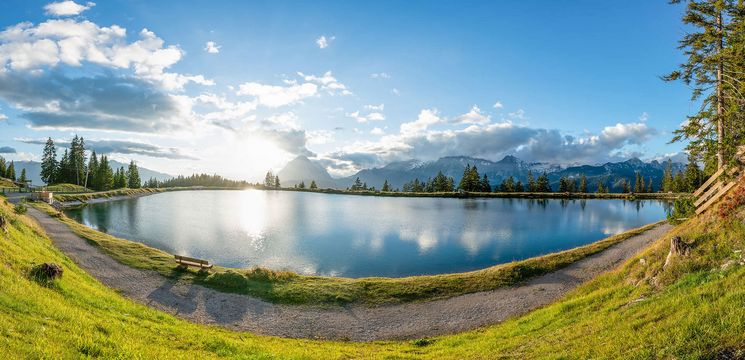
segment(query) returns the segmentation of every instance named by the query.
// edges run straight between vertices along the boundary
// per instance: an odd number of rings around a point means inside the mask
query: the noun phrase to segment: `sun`
[[[292,155],[279,148],[273,141],[260,137],[252,136],[236,140],[231,149],[230,163],[234,166],[239,167],[238,172],[243,173],[250,177],[257,177],[262,175],[268,170],[282,166]]]

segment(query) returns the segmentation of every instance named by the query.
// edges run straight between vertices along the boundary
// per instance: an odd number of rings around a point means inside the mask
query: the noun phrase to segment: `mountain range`
[[[20,176],[22,169],[26,169],[27,179],[31,180],[31,185],[42,185],[43,183],[40,176],[41,168],[41,163],[33,161],[14,161],[16,176]],[[155,178],[159,180],[164,180],[172,178],[174,176],[142,167],[138,167],[140,178],[145,181],[151,178]],[[109,160],[109,163],[112,169],[116,169],[122,167],[127,168],[129,164],[122,163],[115,160]]]
[[[293,160],[277,173],[283,186],[293,186],[303,181],[308,186],[313,179],[319,187],[343,189],[351,186],[357,177],[369,186],[380,189],[386,179],[392,187],[401,189],[405,183],[417,179],[424,181],[435,176],[440,170],[445,175],[454,179],[457,185],[467,165],[476,166],[480,175],[486,174],[492,186],[496,187],[509,176],[526,183],[529,171],[536,177],[546,172],[553,189],[557,190],[560,178],[565,177],[577,179],[583,174],[587,177],[589,191],[596,191],[599,181],[615,192],[621,191],[623,179],[633,182],[638,171],[647,182],[651,177],[655,190],[659,189],[666,164],[658,161],[643,162],[636,157],[622,162],[610,162],[600,165],[587,165],[564,167],[553,164],[525,162],[513,156],[507,156],[497,162],[466,156],[447,156],[434,161],[411,160],[394,162],[379,168],[364,169],[351,176],[340,178],[334,178],[317,162],[301,155]],[[673,163],[673,174],[684,170],[685,164]]]

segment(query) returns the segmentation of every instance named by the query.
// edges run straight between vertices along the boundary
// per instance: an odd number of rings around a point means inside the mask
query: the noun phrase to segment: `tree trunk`
[[[671,238],[670,250],[665,262],[663,269],[667,267],[671,261],[673,256],[687,256],[690,252],[691,248],[690,244],[683,242],[681,238],[677,236]]]
[[[723,101],[724,101],[722,76],[723,72],[723,58],[722,60],[723,41],[724,33],[723,35],[722,15],[721,11],[718,11],[716,20],[718,33],[717,49],[719,58],[718,60],[717,71],[717,118],[716,122],[717,130],[717,142],[718,146],[717,153],[717,157],[718,169],[721,169],[724,165],[724,141],[723,112]]]

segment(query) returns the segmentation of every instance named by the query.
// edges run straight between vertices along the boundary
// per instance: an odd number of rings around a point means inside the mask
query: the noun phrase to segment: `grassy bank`
[[[295,304],[330,305],[355,304],[375,305],[439,299],[513,285],[529,278],[550,272],[601,251],[632,236],[641,233],[655,225],[648,225],[584,246],[570,250],[465,273],[399,278],[364,278],[358,279],[312,276],[304,276],[289,272],[274,271],[261,268],[245,269],[232,269],[216,267],[208,274],[192,270],[178,270],[172,255],[139,243],[117,238],[89,228],[67,217],[46,204],[34,204],[38,208],[55,216],[70,227],[78,235],[92,242],[115,259],[129,266],[141,269],[154,270],[165,276],[199,284],[222,291],[251,295],[271,302]]]
[[[55,192],[91,192],[93,191],[83,186],[73,184],[64,183],[60,184],[56,184],[43,187],[45,190]]]
[[[693,219],[678,227],[621,267],[580,287],[558,302],[521,317],[476,331],[415,341],[360,343],[283,339],[233,332],[219,328],[195,325],[128,300],[97,282],[56,249],[42,231],[28,217],[15,215],[8,204],[0,204],[0,214],[10,221],[8,234],[0,234],[0,352],[18,358],[75,358],[86,357],[125,358],[346,359],[351,358],[392,359],[436,358],[449,359],[474,359],[488,357],[523,358],[739,358],[745,355],[745,261],[742,254],[745,247],[745,212],[740,207],[726,220],[711,214]],[[64,277],[49,284],[41,284],[31,279],[30,268],[42,262],[56,262],[64,267]],[[663,268],[671,234],[693,243],[692,255],[674,259],[670,266]]]
[[[164,192],[175,191],[215,190],[245,190],[241,188],[214,187],[193,186],[191,187],[180,187],[158,188],[144,188],[134,189],[126,188],[107,191],[93,192],[74,194],[54,194],[55,201],[66,202],[76,201],[83,202],[87,202],[94,199],[121,197],[128,197],[141,196]]]

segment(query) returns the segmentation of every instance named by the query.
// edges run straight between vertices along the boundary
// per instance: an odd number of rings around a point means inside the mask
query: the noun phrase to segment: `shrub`
[[[51,284],[54,280],[62,277],[63,273],[63,269],[60,265],[53,263],[43,263],[32,268],[30,272],[32,279],[43,285],[47,285]]]
[[[686,219],[690,217],[695,213],[694,198],[690,197],[683,197],[675,200],[672,207],[669,212],[667,216],[668,221],[673,224],[681,223],[680,219]]]
[[[14,206],[14,212],[19,215],[22,215],[26,213],[27,212],[27,208],[24,204],[20,204],[20,203]]]
[[[726,218],[733,214],[739,208],[745,204],[745,186],[739,186],[728,196],[727,196],[720,206],[719,209],[719,214],[720,218]]]

